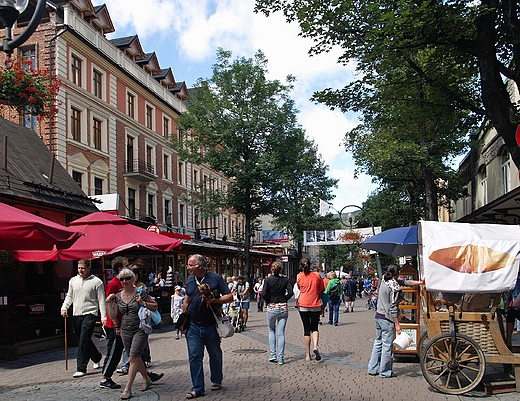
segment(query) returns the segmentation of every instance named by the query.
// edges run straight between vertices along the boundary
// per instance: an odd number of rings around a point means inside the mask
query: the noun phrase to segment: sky
[[[376,187],[365,174],[354,179],[354,162],[342,144],[345,134],[359,123],[355,114],[332,111],[326,107],[309,101],[313,92],[327,88],[341,88],[354,78],[354,65],[343,66],[337,63],[339,50],[313,57],[307,55],[312,42],[298,36],[299,30],[297,24],[288,24],[279,12],[268,17],[254,13],[254,0],[147,0],[144,8],[142,0],[93,0],[94,5],[106,3],[116,31],[107,38],[122,37],[137,34],[145,52],[156,52],[161,68],[171,67],[176,81],[185,81],[188,87],[192,87],[198,79],[211,77],[217,48],[231,51],[234,59],[241,57],[251,58],[260,49],[268,60],[268,79],[284,82],[287,75],[294,75],[297,80],[291,95],[299,112],[298,120],[309,138],[317,144],[322,159],[329,168],[328,176],[339,180],[331,210],[339,211],[348,205],[361,205]]]

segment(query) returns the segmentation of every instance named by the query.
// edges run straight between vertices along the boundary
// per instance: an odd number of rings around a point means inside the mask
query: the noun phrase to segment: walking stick
[[[65,355],[65,365],[67,371],[68,369],[68,352],[67,327],[67,317],[64,317],[64,337]]]

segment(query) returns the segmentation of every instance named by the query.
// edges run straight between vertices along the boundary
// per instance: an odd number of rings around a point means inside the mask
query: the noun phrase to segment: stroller
[[[241,332],[245,330],[245,326],[243,318],[242,309],[242,302],[241,298],[237,298],[236,302],[235,300],[235,305],[237,306],[238,314],[235,324],[235,333]]]

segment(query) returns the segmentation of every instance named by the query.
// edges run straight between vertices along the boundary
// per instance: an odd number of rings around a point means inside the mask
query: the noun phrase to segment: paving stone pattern
[[[354,313],[341,313],[339,326],[328,325],[326,318],[320,328],[320,343],[321,361],[305,361],[302,323],[292,300],[286,332],[286,354],[284,366],[268,362],[269,353],[266,312],[256,312],[256,303],[251,303],[250,318],[246,331],[222,340],[224,355],[224,381],[221,391],[210,391],[209,362],[205,358],[206,395],[202,400],[211,401],[247,400],[260,401],[300,401],[345,400],[364,401],[415,400],[428,401],[485,399],[489,401],[520,401],[520,393],[509,393],[491,396],[485,394],[481,386],[474,391],[463,396],[451,396],[439,393],[430,388],[422,376],[420,365],[413,358],[403,358],[394,364],[394,370],[398,377],[390,379],[368,376],[366,369],[375,333],[374,312],[365,309],[365,299],[358,299]],[[77,348],[70,348],[69,353],[69,369],[65,371],[64,349],[56,349],[23,356],[15,361],[0,361],[0,395],[2,400],[16,401],[27,400],[49,401],[62,400],[118,400],[122,390],[100,389],[101,371],[90,368],[86,377],[78,379],[72,378],[76,365]],[[165,374],[164,378],[154,384],[149,391],[140,392],[141,379],[139,373],[133,387],[133,400],[185,400],[185,395],[191,388],[185,339],[175,340],[174,326],[164,326],[154,331],[150,338],[152,358],[152,371]],[[103,354],[106,348],[106,340],[94,337],[95,342]],[[127,377],[114,374],[113,380],[124,386]],[[498,368],[489,367],[489,374],[496,374]]]

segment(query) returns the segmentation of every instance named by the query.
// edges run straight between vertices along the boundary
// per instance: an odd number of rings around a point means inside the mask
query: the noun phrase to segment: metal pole
[[[349,228],[343,221],[341,215],[344,209],[351,207],[354,207],[359,209],[363,212],[364,212],[370,222],[373,234],[375,237],[375,229],[372,218],[370,216],[366,211],[365,209],[357,205],[347,205],[342,208],[340,212],[338,212],[340,218],[340,222],[345,226]],[[376,260],[377,270],[379,283],[383,275],[382,268],[378,252],[376,252]]]

